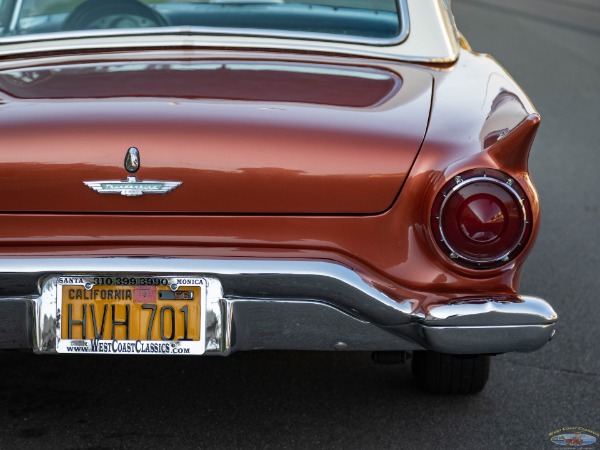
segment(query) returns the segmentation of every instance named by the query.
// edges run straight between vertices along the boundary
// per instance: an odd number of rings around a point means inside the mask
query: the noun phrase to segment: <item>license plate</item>
[[[205,323],[203,314],[206,296],[206,280],[194,277],[152,276],[119,276],[64,276],[57,279],[57,338],[56,351],[61,353],[132,354],[203,354],[205,349],[204,335]]]

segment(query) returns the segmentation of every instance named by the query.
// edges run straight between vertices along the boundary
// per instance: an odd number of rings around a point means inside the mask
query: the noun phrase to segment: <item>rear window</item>
[[[159,27],[191,27],[199,33],[210,32],[241,34],[318,38],[348,41],[396,41],[403,36],[404,25],[402,15],[404,0],[206,0],[194,1],[158,0],[0,0],[0,32],[3,37],[12,36],[96,30],[128,30],[151,29]]]

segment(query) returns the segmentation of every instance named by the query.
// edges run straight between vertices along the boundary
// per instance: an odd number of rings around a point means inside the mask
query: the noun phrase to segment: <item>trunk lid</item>
[[[227,60],[210,60],[74,63],[23,69],[0,70],[0,185],[4,194],[0,206],[2,212],[274,214],[372,214],[386,210],[396,198],[416,156],[425,133],[431,100],[432,78],[426,71],[405,66],[365,67],[307,62]],[[179,186],[164,196],[148,193],[158,185],[147,187],[144,195],[99,194],[83,182],[134,190],[137,185],[118,185],[123,181],[178,182]],[[134,174],[125,170],[125,157],[130,146],[139,149],[141,166]]]

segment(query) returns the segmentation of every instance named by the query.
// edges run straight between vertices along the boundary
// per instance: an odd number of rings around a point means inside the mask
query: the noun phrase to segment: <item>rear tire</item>
[[[412,370],[418,386],[426,392],[437,394],[473,394],[482,391],[488,381],[490,359],[489,355],[455,355],[439,353],[431,351],[415,351],[412,357]]]

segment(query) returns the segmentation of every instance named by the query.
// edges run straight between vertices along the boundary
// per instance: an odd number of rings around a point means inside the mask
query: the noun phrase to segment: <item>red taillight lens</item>
[[[466,172],[456,177],[445,185],[436,198],[432,211],[432,230],[438,244],[447,255],[461,264],[471,267],[484,269],[500,266],[511,260],[521,251],[531,234],[531,210],[529,202],[520,186],[504,173],[490,169],[481,169]]]

